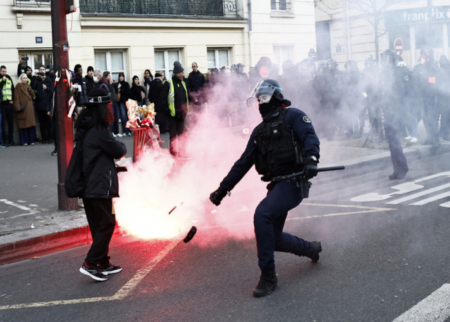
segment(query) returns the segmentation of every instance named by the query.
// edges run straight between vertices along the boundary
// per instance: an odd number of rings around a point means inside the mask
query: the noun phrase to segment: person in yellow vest
[[[165,88],[168,90],[167,99],[170,116],[169,117],[170,151],[172,155],[181,159],[186,159],[187,157],[185,154],[181,142],[177,139],[183,134],[185,127],[185,120],[189,110],[189,95],[188,88],[184,80],[184,69],[180,62],[174,62],[173,77],[168,81],[169,85]]]
[[[7,73],[7,68],[4,66],[0,66],[0,94],[2,121],[2,131],[3,143],[7,146],[11,145],[15,145],[13,140],[14,126],[14,109],[13,104],[14,90],[14,86],[13,82],[11,78]],[[6,131],[6,126],[8,126],[8,131]]]

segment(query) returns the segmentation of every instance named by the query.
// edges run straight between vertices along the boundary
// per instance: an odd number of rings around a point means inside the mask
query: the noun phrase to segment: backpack
[[[83,142],[85,137],[89,131],[88,129],[80,139],[77,143],[75,147],[67,169],[65,180],[65,189],[66,193],[69,198],[81,198],[83,195],[87,184],[86,179],[82,172],[83,158]]]

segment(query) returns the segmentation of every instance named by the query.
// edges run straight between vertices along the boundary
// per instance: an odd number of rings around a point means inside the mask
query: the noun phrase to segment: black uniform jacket
[[[91,117],[85,117],[82,121],[81,129],[77,129],[77,141],[87,132],[83,142],[83,174],[87,179],[87,185],[84,193],[83,198],[98,198],[105,199],[119,197],[119,191],[118,178],[115,167],[114,160],[123,157],[127,152],[124,144],[114,138],[108,128],[99,125],[95,126]]]
[[[310,120],[303,111],[295,108],[289,108],[285,115],[285,125],[287,130],[289,131],[293,130],[294,134],[301,144],[304,156],[309,157],[314,156],[319,160],[320,154],[320,142],[316,134],[313,126]],[[245,175],[251,168],[254,164],[254,156],[256,149],[255,130],[251,135],[246,148],[240,159],[236,162],[228,174],[221,183],[220,186],[224,188],[228,191],[231,191],[235,186]],[[285,173],[274,173],[274,176],[282,175],[292,173],[291,169],[286,169]]]

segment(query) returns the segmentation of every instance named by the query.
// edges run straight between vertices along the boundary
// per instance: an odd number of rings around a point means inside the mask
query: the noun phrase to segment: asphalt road
[[[224,228],[198,230],[198,235],[188,245],[178,241],[141,241],[128,236],[114,239],[111,248],[112,261],[123,266],[124,270],[104,283],[95,283],[78,271],[88,247],[81,247],[31,260],[0,266],[0,321],[244,321],[392,321],[401,315],[400,321],[444,321],[450,317],[448,309],[441,310],[439,314],[426,319],[419,316],[430,308],[441,305],[448,306],[448,294],[433,293],[449,281],[450,254],[446,248],[450,245],[448,197],[449,170],[448,155],[425,159],[410,165],[410,172],[405,180],[394,182],[387,180],[390,169],[332,181],[321,180],[314,185],[309,198],[289,214],[285,230],[308,240],[321,240],[323,247],[320,261],[316,264],[290,254],[276,254],[277,273],[281,287],[268,297],[257,299],[252,297],[252,291],[259,278],[254,239],[241,241],[227,240],[209,247],[200,247],[200,240],[213,235],[220,235]],[[419,313],[412,314],[417,320],[403,315],[431,294],[436,294],[428,304],[416,306]]]

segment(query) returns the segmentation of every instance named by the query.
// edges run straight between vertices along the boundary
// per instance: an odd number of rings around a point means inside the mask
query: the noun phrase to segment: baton
[[[277,182],[286,180],[304,175],[305,171],[301,171],[303,172],[294,173],[290,175],[280,176],[274,177],[272,180],[272,182]],[[333,171],[344,170],[345,168],[345,166],[338,166],[334,167],[330,167],[320,168],[319,167],[318,172],[326,172]]]

